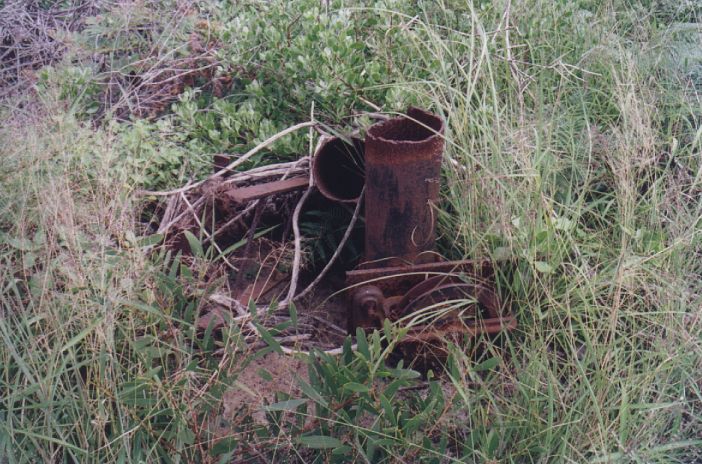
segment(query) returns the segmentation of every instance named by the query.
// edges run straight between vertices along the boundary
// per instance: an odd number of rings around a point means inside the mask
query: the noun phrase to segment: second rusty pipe
[[[365,142],[365,162],[366,182],[365,205],[365,251],[367,260],[379,260],[387,258],[397,258],[405,262],[415,262],[422,252],[433,250],[435,243],[435,218],[433,208],[439,198],[439,186],[442,156],[444,147],[444,122],[439,116],[417,108],[410,108],[405,116],[390,119],[371,126],[367,132]],[[392,261],[385,261],[389,266]]]
[[[332,137],[323,142],[313,158],[313,176],[317,187],[324,196],[332,200],[344,203],[355,203],[359,198],[364,186],[364,144],[362,139],[352,138],[347,141],[339,137]]]

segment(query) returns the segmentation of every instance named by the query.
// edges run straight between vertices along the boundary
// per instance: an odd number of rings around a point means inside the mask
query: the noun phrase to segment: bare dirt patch
[[[269,353],[262,357],[254,360],[241,372],[232,388],[224,396],[224,409],[222,415],[225,424],[236,422],[240,418],[250,415],[258,422],[265,423],[265,415],[262,409],[265,405],[275,402],[275,392],[282,392],[294,397],[300,393],[297,381],[297,377],[307,381],[307,371],[305,361],[296,357],[274,353]]]

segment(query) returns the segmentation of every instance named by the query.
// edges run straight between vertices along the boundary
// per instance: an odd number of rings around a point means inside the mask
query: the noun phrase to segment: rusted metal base
[[[348,331],[353,334],[359,328],[366,330],[382,328],[386,319],[409,330],[400,344],[410,352],[420,351],[425,347],[435,352],[446,352],[444,340],[495,334],[516,328],[516,320],[495,290],[495,273],[491,261],[481,260],[443,261],[435,251],[436,206],[438,202],[445,127],[442,116],[411,107],[405,115],[375,124],[368,129],[365,139],[332,137],[322,143],[313,158],[311,169],[314,182],[323,196],[336,202],[356,203],[365,190],[363,204],[365,212],[364,266],[345,273],[348,291]],[[232,189],[223,194],[230,203],[240,204],[261,198],[305,188],[310,184],[306,176]],[[265,294],[274,283],[266,281],[239,290],[242,303]],[[215,157],[215,170],[225,169],[229,160],[221,155]]]
[[[490,261],[449,261],[384,268],[360,269],[347,272],[346,284],[350,287],[348,327],[350,333],[354,333],[359,327],[365,330],[381,328],[385,318],[411,328],[400,343],[432,343],[460,335],[474,337],[483,334],[492,335],[505,330],[513,330],[516,326],[516,318],[507,312],[494,289],[494,271]]]

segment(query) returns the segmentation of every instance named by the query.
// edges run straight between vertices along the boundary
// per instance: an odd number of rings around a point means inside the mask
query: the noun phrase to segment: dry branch
[[[281,138],[300,129],[312,127],[316,124],[313,120],[294,125],[270,137],[222,169],[206,178],[191,185],[168,191],[139,191],[140,194],[146,196],[168,196],[187,192],[199,187],[209,181],[219,178],[238,167],[260,151],[269,146]]]
[[[293,301],[301,298],[307,294],[319,283],[339,257],[343,248],[348,240],[358,219],[361,207],[363,203],[363,196],[365,192],[365,187],[361,193],[357,202],[353,215],[347,228],[341,240],[334,253],[320,273],[316,277],[303,291],[293,297]]]
[[[0,75],[0,98],[25,92],[33,83],[32,73],[43,66],[59,61],[64,54],[65,45],[55,38],[63,32],[75,31],[80,25],[82,18],[95,13],[97,1],[89,0],[68,8],[60,8],[56,6],[49,8],[42,8],[37,0],[8,0],[0,3]]]
[[[240,302],[229,296],[217,293],[210,296],[209,299],[215,303],[233,310],[243,318],[240,319],[248,329],[252,331],[259,339],[261,338],[260,333],[252,321],[253,318],[246,308]],[[310,351],[293,349],[281,345],[281,349],[285,354],[292,355],[310,355]],[[324,353],[331,355],[341,355],[343,352],[343,347],[338,347],[330,350],[325,350]],[[355,351],[358,345],[354,344],[350,348]]]

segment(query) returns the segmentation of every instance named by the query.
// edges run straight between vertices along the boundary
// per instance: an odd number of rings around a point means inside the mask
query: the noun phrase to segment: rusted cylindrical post
[[[378,260],[392,257],[413,263],[421,252],[433,250],[435,243],[435,220],[433,206],[438,200],[441,163],[444,146],[444,124],[440,116],[415,108],[410,108],[406,116],[390,119],[370,127],[365,138],[365,162],[366,182],[365,205],[365,251],[367,260]]]
[[[338,137],[332,137],[325,141],[318,150],[313,159],[313,176],[317,187],[324,196],[332,200],[347,203],[356,203],[363,189],[364,183],[364,144],[362,140],[357,138],[352,138],[347,142]]]

